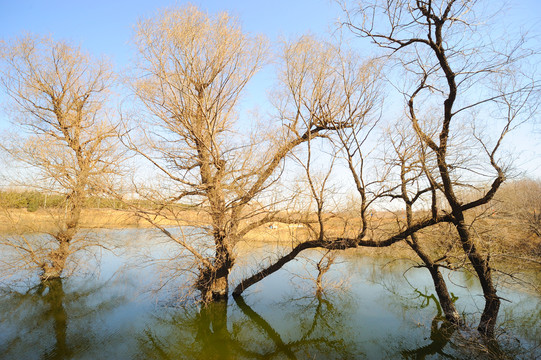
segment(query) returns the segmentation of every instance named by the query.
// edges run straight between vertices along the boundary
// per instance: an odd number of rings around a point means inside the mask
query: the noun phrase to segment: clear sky
[[[94,54],[107,54],[118,64],[124,64],[129,58],[129,42],[133,27],[139,18],[153,16],[159,9],[187,3],[187,1],[149,0],[95,0],[91,1],[67,0],[0,0],[0,38],[11,38],[25,31],[40,34],[50,34],[59,39],[72,39]],[[334,22],[340,14],[340,8],[330,0],[275,0],[271,1],[225,0],[190,1],[202,9],[212,12],[225,10],[239,18],[245,31],[265,34],[271,38],[275,38],[280,35],[292,36],[310,32],[321,34],[334,27]]]
[[[133,27],[139,18],[153,16],[158,9],[188,3],[184,1],[154,0],[95,0],[91,1],[69,0],[0,0],[0,39],[9,39],[27,32],[42,35],[51,35],[56,39],[69,39],[94,55],[104,55],[110,58],[118,69],[126,68],[131,56],[130,40]],[[336,29],[337,21],[342,14],[339,6],[332,0],[196,0],[190,2],[209,12],[225,10],[234,15],[238,16],[245,30],[252,33],[262,33],[275,40],[282,36],[289,38],[309,32],[318,35],[324,35]],[[512,10],[506,11],[507,26],[522,27],[541,35],[541,0],[512,0],[507,3]],[[524,129],[516,134],[512,142],[522,154],[517,161],[541,178],[541,165],[539,133],[532,135],[532,128],[527,124]],[[255,79],[255,85],[251,85],[250,92],[245,102],[251,106],[260,103],[264,106],[268,82],[273,81],[271,72],[264,72]],[[6,116],[0,111],[0,129],[7,126]],[[484,0],[486,6],[498,6],[502,0]],[[0,94],[0,102],[4,98]]]
[[[275,41],[280,37],[295,37],[308,32],[324,36],[337,28],[336,21],[341,14],[340,8],[333,0],[276,0],[270,1],[214,0],[179,1],[161,0],[93,0],[89,1],[71,0],[0,0],[0,39],[8,39],[16,37],[27,32],[40,35],[50,35],[57,40],[70,40],[95,56],[103,55],[111,59],[118,71],[127,68],[132,56],[132,48],[130,44],[133,29],[139,18],[154,16],[159,9],[191,3],[211,13],[226,11],[238,17],[245,31],[255,34],[263,34]],[[244,108],[257,107],[264,112],[268,105],[266,98],[273,76],[272,71],[268,69],[255,76],[244,98]],[[8,122],[4,114],[0,113],[0,129],[6,127]],[[4,94],[0,94],[1,102]]]

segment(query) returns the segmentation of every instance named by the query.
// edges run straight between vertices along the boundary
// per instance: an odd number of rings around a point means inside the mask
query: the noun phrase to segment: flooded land
[[[175,250],[156,230],[149,229],[95,230],[95,235],[120,243],[111,251],[88,252],[76,275],[38,285],[39,281],[17,281],[0,293],[0,357],[4,359],[331,359],[402,359],[536,358],[541,355],[541,298],[537,294],[501,286],[500,293],[504,300],[498,323],[496,341],[485,341],[475,332],[475,319],[482,310],[483,302],[477,279],[467,272],[444,273],[456,305],[467,326],[457,329],[444,321],[430,278],[411,261],[364,255],[354,250],[340,253],[323,280],[323,292],[316,296],[315,281],[317,274],[315,265],[322,255],[319,251],[308,252],[248,290],[241,296],[202,307],[191,299],[183,277],[173,277],[174,269],[169,259]],[[248,273],[281,247],[263,243],[245,250],[247,261],[237,267]],[[244,274],[231,273],[233,285]]]

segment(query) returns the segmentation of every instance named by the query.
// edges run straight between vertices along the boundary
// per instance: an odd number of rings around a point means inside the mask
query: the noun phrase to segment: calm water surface
[[[243,297],[202,309],[192,302],[178,300],[182,290],[176,290],[181,281],[166,282],[171,270],[164,267],[168,262],[141,264],[141,253],[148,259],[162,259],[175,255],[175,248],[168,245],[152,230],[101,230],[97,235],[110,239],[122,239],[128,246],[118,248],[115,253],[103,252],[94,260],[84,260],[87,267],[94,275],[77,275],[51,284],[47,287],[30,285],[3,289],[0,293],[0,358],[7,359],[388,359],[488,358],[489,351],[500,358],[541,358],[541,300],[538,296],[505,288],[500,289],[500,295],[510,301],[503,303],[497,343],[487,344],[477,337],[475,331],[456,330],[441,321],[430,278],[426,270],[414,268],[411,261],[364,257],[352,252],[341,254],[326,278],[326,294],[316,298],[313,279],[316,274],[314,263],[322,255],[315,250],[246,291]],[[474,278],[465,273],[452,273],[448,282],[466,321],[473,325],[478,319],[483,304],[480,290]],[[250,254],[251,263],[240,264],[241,272],[270,255],[260,249]],[[231,273],[232,279],[239,278],[243,274]]]

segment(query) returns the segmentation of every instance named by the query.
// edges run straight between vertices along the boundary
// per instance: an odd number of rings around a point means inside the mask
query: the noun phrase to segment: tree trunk
[[[67,259],[70,254],[70,243],[78,232],[79,222],[85,198],[84,189],[84,185],[79,185],[67,198],[67,217],[65,220],[65,227],[59,230],[54,236],[58,244],[58,248],[49,252],[45,260],[41,265],[40,281],[44,281],[61,278]],[[84,184],[86,180],[86,174],[79,179]]]
[[[417,234],[413,233],[410,237],[411,241],[407,241],[408,244],[415,252],[424,263],[431,275],[441,308],[442,309],[446,319],[453,324],[459,325],[461,321],[459,314],[449,293],[444,279],[439,269],[438,265],[434,263],[429,254],[424,251],[419,242]],[[402,184],[401,188],[402,194],[402,198],[406,205],[406,215],[408,228],[413,226],[413,203],[408,194],[406,186],[407,182],[406,174],[407,172],[405,160],[402,164],[401,173],[401,180]],[[437,215],[437,212],[433,211],[433,215]]]
[[[215,237],[216,247],[216,255],[213,263],[211,267],[205,266],[201,267],[199,277],[196,284],[197,289],[201,292],[201,298],[204,303],[209,303],[215,301],[227,300],[228,294],[228,277],[231,269],[234,263],[234,258],[229,248],[226,243],[226,237],[219,236],[221,237]]]
[[[454,305],[454,303],[449,293],[444,279],[438,267],[423,250],[420,246],[418,242],[417,236],[414,234],[410,237],[412,241],[407,243],[416,253],[425,264],[426,267],[429,271],[433,280],[434,285],[441,307],[446,319],[451,323],[459,325],[461,321],[459,314]]]
[[[51,251],[47,256],[45,260],[41,265],[41,270],[40,279],[42,282],[55,279],[60,279],[66,264],[67,258],[70,254],[69,249],[69,242],[65,241],[61,241],[57,249]]]
[[[464,211],[462,205],[454,194],[452,182],[449,175],[448,166],[445,162],[445,151],[440,149],[440,153],[438,153],[438,165],[445,189],[444,193],[451,207],[454,219],[453,224],[457,230],[462,247],[465,254],[468,258],[476,273],[480,282],[485,300],[485,306],[478,327],[478,331],[483,335],[489,337],[493,337],[500,306],[500,299],[497,295],[496,289],[492,280],[492,273],[489,261],[489,257],[485,258],[478,250],[471,236],[465,221]],[[500,170],[499,175],[492,188],[496,190],[499,185],[505,179]],[[486,202],[490,198],[485,198]]]
[[[492,280],[492,274],[488,259],[484,259],[482,255],[477,250],[472,240],[468,230],[463,220],[455,223],[463,248],[467,255],[479,279],[485,300],[485,305],[478,328],[478,331],[482,334],[489,337],[493,337],[500,306],[500,299],[497,295],[497,292]]]
[[[228,294],[228,271],[224,274],[223,268],[216,271],[214,270],[216,269],[202,268],[197,283],[197,288],[201,293],[201,298],[204,303],[210,303],[216,301],[220,301],[227,300]]]
[[[478,326],[478,331],[482,334],[488,337],[493,337],[500,306],[500,298],[496,295],[496,291],[490,284],[489,288],[491,288],[488,292],[484,290],[485,303],[485,307],[481,316],[480,322]],[[487,282],[486,279],[480,279],[482,284]],[[487,284],[482,287],[488,286]]]
[[[461,323],[461,319],[459,314],[449,293],[445,282],[441,273],[435,265],[431,267],[427,267],[432,277],[434,285],[442,310],[445,315],[445,317],[449,322],[457,325]]]

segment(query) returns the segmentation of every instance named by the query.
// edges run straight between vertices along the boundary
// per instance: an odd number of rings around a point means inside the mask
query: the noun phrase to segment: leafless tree
[[[469,260],[481,283],[486,302],[479,326],[479,331],[489,336],[493,334],[500,303],[492,277],[490,258],[476,242],[466,218],[466,212],[489,202],[505,179],[505,168],[498,156],[505,135],[516,126],[528,120],[535,112],[537,106],[527,106],[539,91],[536,82],[519,69],[520,62],[533,53],[523,49],[523,38],[504,51],[494,50],[494,43],[481,45],[463,41],[463,34],[474,33],[473,40],[484,40],[477,35],[472,2],[458,2],[452,0],[439,3],[419,1],[403,2],[381,2],[346,10],[349,17],[346,25],[356,33],[372,40],[382,48],[389,49],[391,60],[404,53],[397,61],[413,85],[401,91],[406,100],[407,112],[411,126],[420,140],[425,159],[434,159],[437,171],[428,173],[424,165],[427,188],[432,197],[431,216],[414,221],[387,238],[377,240],[367,236],[364,224],[356,238],[338,237],[324,241],[312,240],[301,243],[274,263],[240,283],[233,292],[238,295],[247,287],[279,269],[303,250],[316,247],[335,249],[362,246],[387,246],[406,239],[413,245],[412,235],[421,230],[442,222],[452,223],[456,229],[464,254]],[[467,143],[475,145],[475,149],[452,145],[450,141],[458,125],[467,126],[471,129]],[[495,139],[491,140],[480,132],[481,111],[486,111],[500,128],[493,131]],[[487,189],[474,199],[461,199],[464,189],[477,185],[479,176],[491,182]],[[435,132],[422,126],[428,123],[421,118],[441,106],[441,116]],[[360,194],[367,194],[358,165],[349,167]],[[443,210],[437,207],[438,192],[445,202]],[[361,145],[349,148],[361,152]],[[342,143],[347,154],[347,142]],[[400,190],[401,185],[389,190]],[[406,202],[413,200],[406,195]],[[486,59],[489,50],[492,55]]]
[[[291,150],[308,140],[322,135],[342,120],[327,116],[323,108],[317,121],[304,122],[299,118],[281,117],[279,126],[267,132],[260,129],[252,136],[235,129],[237,104],[248,82],[264,63],[267,55],[265,39],[245,34],[235,19],[225,13],[211,16],[192,6],[164,10],[156,17],[138,22],[135,39],[138,52],[137,75],[132,84],[136,98],[145,111],[145,124],[140,143],[133,135],[124,140],[130,147],[153,164],[164,178],[160,192],[139,194],[155,204],[153,210],[139,209],[139,215],[150,221],[183,249],[183,256],[198,268],[196,285],[204,302],[228,298],[228,276],[235,261],[235,246],[250,231],[274,219],[275,214],[268,204],[273,203],[272,196],[267,189],[275,183],[284,160]],[[169,231],[157,221],[158,217],[181,221],[184,215],[179,209],[179,204],[190,204],[208,219],[209,227],[198,225],[206,235],[199,240]]]
[[[116,130],[107,111],[107,101],[114,78],[110,65],[106,61],[93,58],[79,48],[64,42],[56,42],[51,39],[26,36],[5,44],[2,48],[1,83],[7,93],[12,117],[12,122],[18,134],[10,136],[1,146],[6,151],[14,166],[21,165],[25,167],[19,174],[23,180],[16,183],[48,193],[56,193],[64,196],[64,202],[53,212],[56,228],[47,236],[23,235],[4,235],[0,241],[0,246],[5,247],[15,257],[8,257],[8,265],[15,268],[39,269],[41,280],[60,278],[71,254],[96,243],[79,234],[79,226],[82,209],[89,194],[105,190],[113,186],[115,175],[119,174],[121,154],[116,146]]]
[[[289,252],[258,272],[240,282],[234,290],[233,295],[240,295],[245,289],[278,270],[306,249],[319,248],[338,250],[361,246],[374,247],[386,247],[405,239],[417,231],[437,223],[451,220],[448,215],[439,215],[433,218],[422,219],[405,229],[401,229],[388,236],[373,237],[370,231],[369,208],[378,199],[389,190],[385,189],[384,182],[386,175],[384,170],[371,178],[368,173],[368,156],[373,146],[368,140],[379,120],[381,97],[381,63],[371,60],[363,62],[357,54],[346,51],[335,45],[316,41],[306,36],[285,47],[285,95],[279,109],[284,118],[290,117],[296,121],[311,122],[334,122],[333,131],[326,136],[338,150],[346,165],[360,199],[360,222],[356,236],[328,236],[324,233],[318,232],[316,238],[298,243]]]
[[[418,203],[428,197],[432,217],[437,217],[438,209],[437,195],[439,185],[433,174],[437,169],[435,158],[429,158],[424,144],[420,141],[413,129],[408,133],[398,125],[391,129],[388,137],[391,143],[392,153],[387,161],[391,167],[397,168],[399,186],[396,186],[396,191],[390,191],[384,196],[394,199],[399,199],[404,203],[405,215],[405,223],[398,225],[407,228],[412,227],[415,221],[414,205],[419,209]],[[453,247],[433,246],[430,252],[421,242],[418,233],[414,233],[404,240],[420,259],[431,275],[441,308],[447,320],[455,324],[460,324],[461,320],[448,289],[440,268],[449,268],[448,252]],[[431,255],[437,252],[441,253],[435,256]]]
[[[464,252],[474,269],[480,281],[485,299],[485,305],[478,328],[482,334],[492,335],[500,306],[500,302],[493,279],[489,256],[485,255],[471,233],[465,212],[489,202],[505,179],[505,166],[498,154],[505,135],[517,125],[529,119],[536,110],[536,103],[531,101],[538,88],[535,80],[521,69],[520,63],[533,53],[525,48],[525,39],[521,36],[514,44],[506,39],[493,40],[499,31],[493,31],[490,37],[482,31],[487,30],[476,14],[480,6],[477,1],[431,0],[393,1],[373,1],[351,6],[344,4],[348,17],[346,24],[354,33],[371,40],[400,65],[406,77],[411,80],[411,86],[404,86],[403,94],[405,98],[410,123],[429,152],[433,153],[437,161],[439,188],[447,203]],[[466,149],[449,147],[449,138],[459,125],[466,125],[472,129],[470,137],[478,143],[477,167],[473,168],[452,167],[452,159]],[[488,190],[472,201],[462,200],[460,190],[465,179],[483,175],[490,184]],[[422,117],[426,115],[427,106],[439,109],[439,129],[433,137],[422,125]],[[483,116],[487,116],[495,140],[480,135],[479,129]]]

